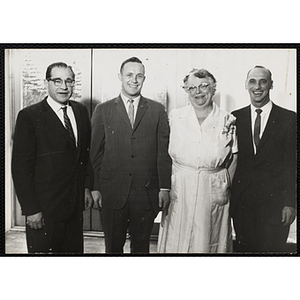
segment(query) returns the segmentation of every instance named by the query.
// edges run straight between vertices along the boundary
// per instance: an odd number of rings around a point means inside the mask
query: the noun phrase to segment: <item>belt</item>
[[[199,173],[202,172],[209,173],[207,174],[212,174],[217,173],[225,169],[226,168],[221,167],[213,168],[194,168],[186,166],[181,165],[174,161],[173,160],[173,165],[177,168],[183,170],[187,170]]]

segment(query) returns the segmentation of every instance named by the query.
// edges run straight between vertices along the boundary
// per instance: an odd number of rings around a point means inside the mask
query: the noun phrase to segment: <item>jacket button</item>
[[[131,154],[131,158],[134,158],[136,156],[132,155]]]

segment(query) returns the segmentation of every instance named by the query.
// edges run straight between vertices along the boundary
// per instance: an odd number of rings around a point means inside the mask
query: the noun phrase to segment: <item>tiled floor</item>
[[[5,254],[27,254],[27,250],[25,232],[17,230],[12,230],[7,232],[5,238]],[[89,254],[96,254],[105,253],[104,238],[97,236],[88,236],[84,235],[84,253]],[[157,241],[152,241],[151,239],[150,244],[150,253],[156,253]],[[124,249],[124,253],[130,253],[130,247],[129,240],[127,240]]]
[[[5,254],[27,254],[27,249],[24,228],[20,227],[12,230],[6,233],[5,240]],[[87,232],[84,237],[84,253],[89,254],[98,254],[105,253],[104,238],[97,233],[93,234],[92,232]],[[294,222],[291,227],[289,236],[288,241],[290,243],[296,243],[296,222]],[[157,243],[157,239],[150,240],[150,253],[156,253]],[[129,240],[127,240],[124,249],[124,253],[130,253],[130,245]]]

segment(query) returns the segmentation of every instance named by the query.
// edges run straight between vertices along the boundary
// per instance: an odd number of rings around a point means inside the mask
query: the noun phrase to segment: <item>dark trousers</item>
[[[58,221],[54,222],[45,221],[45,226],[40,229],[33,229],[26,225],[26,234],[28,253],[32,254],[35,253],[42,253],[65,254],[83,254],[83,218],[82,213],[75,213],[70,219],[62,221]]]
[[[101,211],[101,217],[105,238],[106,253],[123,253],[123,249],[126,239],[127,230],[129,229],[131,244],[130,242],[131,253],[149,253],[150,237],[155,217],[153,210],[144,210],[143,208],[142,201],[139,201],[135,188],[131,188],[130,194],[124,207],[120,210],[111,210],[103,208]]]
[[[283,226],[280,221],[276,222],[267,219],[260,205],[254,201],[249,200],[249,198],[245,198],[240,201],[233,218],[234,227],[236,234],[236,252],[259,252],[263,253],[268,252],[287,252],[286,246],[286,242],[288,235],[290,226]]]

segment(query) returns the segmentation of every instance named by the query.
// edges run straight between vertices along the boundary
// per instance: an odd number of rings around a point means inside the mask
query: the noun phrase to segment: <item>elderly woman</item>
[[[193,69],[183,80],[185,90],[188,94],[190,105],[171,111],[170,116],[170,126],[171,130],[170,137],[169,153],[172,159],[172,185],[170,193],[171,202],[167,216],[162,216],[158,245],[158,252],[163,253],[223,253],[232,251],[231,225],[229,214],[230,188],[236,167],[237,153],[237,144],[234,125],[235,119],[232,115],[218,108],[212,99],[216,90],[216,81],[213,75],[206,70]]]

